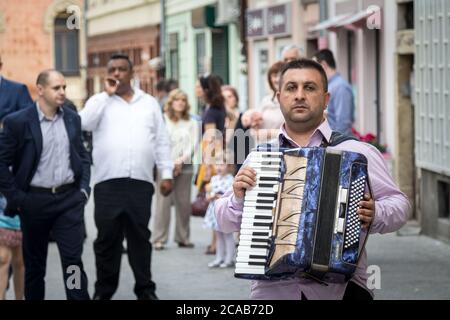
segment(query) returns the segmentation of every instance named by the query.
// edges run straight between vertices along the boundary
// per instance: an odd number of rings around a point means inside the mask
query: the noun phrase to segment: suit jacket
[[[31,181],[37,169],[40,159],[42,151],[42,134],[36,106],[35,107],[27,108],[9,115],[4,119],[3,130],[0,134],[0,192],[7,198],[7,207],[5,210],[5,215],[13,216],[18,214],[24,200],[25,196],[29,189]],[[63,117],[69,140],[71,169],[73,170],[75,181],[78,185],[80,189],[85,189],[90,195],[90,161],[81,139],[81,120],[78,114],[68,108],[64,107],[64,113]]]
[[[23,84],[8,80],[2,77],[0,83],[0,122],[2,122],[2,119],[7,115],[13,112],[18,111],[32,105],[33,102],[28,91],[27,87]]]

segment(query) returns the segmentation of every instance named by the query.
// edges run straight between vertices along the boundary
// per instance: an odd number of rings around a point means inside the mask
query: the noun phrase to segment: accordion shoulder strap
[[[323,144],[324,143],[325,144],[324,147],[331,146],[335,146],[339,145],[339,144],[349,140],[359,140],[355,137],[351,136],[342,134],[342,133],[336,131],[332,131],[331,138],[330,136],[330,141],[327,143],[324,138]]]
[[[332,133],[329,141],[323,140],[320,146],[325,148],[331,146],[331,147],[336,146],[346,141],[350,140],[354,140],[358,141],[357,137],[346,135],[336,131],[332,131]],[[281,147],[285,147],[287,146],[280,145],[280,140],[277,138],[275,138],[266,143],[261,144],[257,146],[257,150],[269,150],[278,149]]]

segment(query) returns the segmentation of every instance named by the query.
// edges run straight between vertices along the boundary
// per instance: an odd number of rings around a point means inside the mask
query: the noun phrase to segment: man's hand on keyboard
[[[235,197],[239,199],[243,199],[245,195],[245,191],[250,188],[254,187],[256,184],[256,180],[257,176],[256,171],[252,168],[248,166],[243,168],[242,168],[235,177],[234,179],[233,186],[233,190]]]

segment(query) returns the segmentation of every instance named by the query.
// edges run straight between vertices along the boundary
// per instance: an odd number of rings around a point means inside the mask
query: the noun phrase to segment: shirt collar
[[[308,143],[305,147],[311,147],[320,146],[324,139],[328,143],[330,142],[332,131],[327,120],[324,120],[321,124],[313,133],[310,138]],[[288,144],[292,147],[297,148],[301,147],[291,138],[289,136],[286,131],[284,122],[280,128],[279,136],[279,142],[281,146]]]
[[[58,119],[59,117],[64,115],[64,111],[62,107],[59,107],[57,111],[56,115],[54,119],[49,119],[45,117],[45,115],[41,110],[39,106],[39,104],[36,100],[36,106],[38,114],[39,121],[42,122],[45,120],[50,121],[54,121]]]
[[[133,86],[132,90],[133,88],[134,93],[132,98],[129,104],[131,104],[135,102],[141,98],[143,95],[144,97],[145,92],[138,88],[134,88]],[[115,98],[120,100],[125,101],[124,99],[117,95],[114,95]]]
[[[330,83],[336,80],[340,77],[340,75],[337,71],[333,76],[329,78],[328,83]]]

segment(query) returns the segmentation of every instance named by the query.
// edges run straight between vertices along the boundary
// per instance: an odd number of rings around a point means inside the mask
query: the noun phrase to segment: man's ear
[[[330,92],[326,92],[325,95],[325,102],[324,109],[326,109],[329,103],[331,96]]]
[[[38,84],[37,87],[38,95],[41,96],[42,96],[44,89],[44,87],[42,85]]]
[[[277,90],[276,95],[277,100],[280,104],[280,92],[281,91]]]

